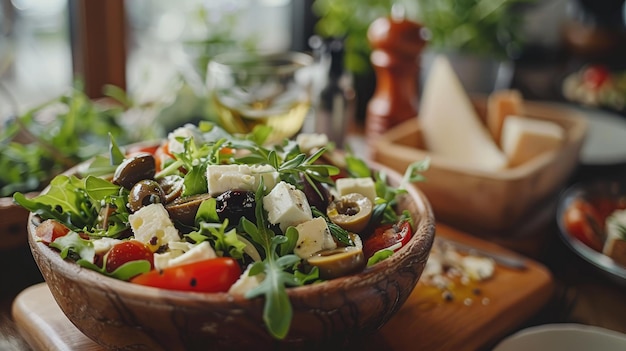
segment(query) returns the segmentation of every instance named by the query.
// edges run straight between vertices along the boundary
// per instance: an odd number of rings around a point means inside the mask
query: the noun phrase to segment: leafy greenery
[[[514,8],[517,3],[526,2],[531,0],[440,0],[436,1],[426,0],[418,0],[419,8],[419,16],[418,21],[428,28],[430,34],[429,45],[436,49],[447,51],[452,50],[479,55],[492,56],[503,58],[514,56],[520,48],[522,18]]]
[[[329,38],[331,37],[344,38],[345,42],[345,65],[348,70],[355,73],[363,73],[368,72],[371,68],[369,57],[371,49],[367,36],[367,31],[371,23],[377,18],[389,15],[392,7],[396,1],[390,0],[344,0],[340,1],[330,0],[315,0],[312,9],[320,18],[315,27],[315,32],[321,36]]]
[[[64,95],[43,104],[9,121],[0,132],[0,170],[0,196],[9,196],[16,192],[27,192],[39,190],[56,175],[76,164],[106,150],[109,140],[109,135],[114,135],[120,142],[127,142],[123,139],[124,131],[118,120],[123,108],[117,104],[101,105],[92,101],[78,88]],[[120,95],[116,90],[108,89],[113,94]]]
[[[502,57],[514,55],[521,45],[521,29],[522,21],[519,11],[515,11],[515,4],[534,0],[388,0],[315,0],[312,10],[320,17],[314,32],[323,37],[345,38],[345,64],[347,69],[356,74],[365,73],[371,69],[369,58],[371,47],[367,38],[367,31],[371,23],[378,18],[391,15],[392,7],[397,4],[404,7],[406,17],[422,24],[430,30],[429,46],[439,50],[452,50],[475,54]]]

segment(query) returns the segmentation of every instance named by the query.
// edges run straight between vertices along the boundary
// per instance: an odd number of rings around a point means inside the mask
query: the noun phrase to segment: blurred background
[[[80,79],[88,96],[95,98],[102,96],[104,83],[121,87],[139,104],[160,104],[163,109],[185,100],[174,109],[177,120],[202,116],[203,83],[208,59],[216,53],[237,48],[267,51],[316,51],[311,37],[340,38],[345,44],[345,70],[352,74],[360,103],[356,118],[362,119],[366,103],[373,89],[375,79],[369,61],[370,48],[366,36],[367,27],[376,18],[389,15],[394,4],[403,6],[405,16],[426,26],[427,51],[445,51],[452,56],[463,54],[461,61],[474,57],[495,62],[498,72],[481,75],[479,84],[459,73],[470,91],[486,91],[501,87],[519,88],[528,99],[565,100],[562,84],[568,75],[592,64],[617,73],[624,67],[624,0],[448,0],[435,2],[420,0],[349,0],[337,2],[326,0],[243,0],[125,1],[88,2],[73,0],[0,0],[0,84],[0,115],[5,117],[61,95]],[[159,116],[166,125],[173,116]],[[570,93],[569,99],[586,99]],[[608,108],[623,110],[621,103]]]
[[[43,174],[31,189],[40,189],[50,175],[51,166],[43,163],[42,150],[26,150],[9,142],[24,137],[10,123],[23,116],[22,123],[33,122],[30,112],[52,102],[59,102],[72,113],[53,114],[61,124],[67,118],[78,118],[85,128],[70,132],[77,134],[105,133],[116,128],[123,143],[164,137],[168,131],[185,123],[214,119],[205,83],[207,63],[217,53],[238,50],[261,52],[299,51],[312,54],[320,71],[316,87],[318,95],[337,71],[349,78],[341,88],[354,91],[353,128],[363,128],[368,103],[376,87],[376,73],[370,61],[372,48],[367,37],[368,28],[376,19],[393,15],[402,16],[423,26],[419,36],[427,43],[416,59],[420,74],[413,77],[418,87],[434,54],[444,53],[448,57],[469,94],[486,94],[499,89],[518,89],[525,99],[564,103],[607,111],[621,119],[626,116],[626,51],[625,0],[223,0],[117,0],[95,1],[73,0],[0,0],[0,170],[13,170],[18,181],[37,172]],[[3,285],[2,296],[14,294],[41,278],[25,244],[24,225],[0,230],[0,264],[21,269],[4,270],[0,278],[11,283],[10,289]],[[0,175],[0,189],[8,186],[1,195],[10,206],[16,180],[3,171]],[[69,153],[74,163],[91,156],[78,143]],[[49,135],[47,142],[61,149],[67,141],[66,135]],[[26,160],[32,162],[20,175],[17,165]],[[112,98],[120,109],[112,109],[103,98]],[[84,107],[98,101],[98,113]],[[11,305],[4,299],[0,307],[7,312]],[[121,114],[121,121],[108,117]],[[601,143],[602,153],[610,148]]]

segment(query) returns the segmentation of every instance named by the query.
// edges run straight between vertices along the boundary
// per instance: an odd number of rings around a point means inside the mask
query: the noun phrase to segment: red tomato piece
[[[61,223],[51,219],[47,219],[38,226],[36,228],[35,234],[39,237],[40,241],[48,245],[52,242],[59,237],[65,236],[71,230]]]
[[[136,240],[128,240],[115,244],[107,253],[104,258],[107,272],[112,272],[124,264],[128,262],[140,260],[146,260],[150,262],[151,268],[154,268],[154,260],[152,251],[144,244]]]
[[[156,170],[159,171],[163,169],[163,165],[170,159],[174,158],[173,154],[170,152],[169,148],[169,144],[168,142],[164,142],[155,150],[154,155],[155,160],[156,164]]]
[[[130,146],[126,153],[128,157],[136,154],[145,153],[149,153],[153,155],[155,154],[159,145],[151,145],[147,146]]]
[[[228,257],[219,257],[167,268],[160,270],[154,270],[137,276],[131,279],[132,283],[166,289],[184,291],[207,292],[226,292],[235,283],[242,273],[240,267],[235,259]]]
[[[610,73],[606,66],[600,65],[593,65],[586,68],[583,72],[583,81],[593,89],[598,89],[607,82],[610,78]]]
[[[410,223],[407,221],[403,221],[395,224],[389,224],[381,226],[375,229],[374,233],[363,242],[363,251],[366,258],[370,257],[377,251],[391,247],[399,243],[401,244],[399,248],[407,244],[412,235],[412,229]]]
[[[596,230],[602,230],[603,226],[603,219],[592,205],[585,201],[581,200],[574,200],[564,214],[564,223],[569,233],[584,244],[597,251],[601,251],[603,244],[601,239],[596,232]]]

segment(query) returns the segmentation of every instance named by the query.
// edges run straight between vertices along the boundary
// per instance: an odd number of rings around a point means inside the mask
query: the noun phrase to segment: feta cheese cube
[[[102,254],[108,252],[112,247],[118,243],[119,243],[123,241],[119,239],[109,238],[107,237],[103,237],[97,240],[93,240],[94,250],[96,254]]]
[[[322,250],[333,249],[337,247],[328,227],[326,221],[323,217],[318,217],[300,224],[296,226],[299,236],[294,252],[297,256],[304,259],[309,257],[315,253]]]
[[[302,133],[297,135],[296,140],[297,143],[301,152],[306,154],[310,153],[315,150],[319,149],[326,146],[329,142],[327,134],[315,133]]]
[[[622,229],[626,224],[626,210],[615,210],[606,220],[607,235],[603,249],[604,254],[610,257],[618,263],[626,266],[626,236]]]
[[[248,291],[258,286],[262,282],[265,277],[263,273],[252,276],[249,275],[250,269],[254,265],[250,264],[235,283],[231,286],[228,292],[232,294],[238,294],[243,295]]]
[[[209,165],[206,172],[207,178],[208,192],[213,196],[218,195],[228,190],[235,189],[250,191],[256,191],[262,178],[266,189],[272,189],[278,181],[279,175],[273,167],[269,165]]]
[[[376,197],[376,190],[375,183],[373,179],[369,177],[364,177],[360,178],[340,178],[336,180],[336,187],[339,194],[341,196],[351,193],[357,193],[361,194],[369,199],[373,204]]]
[[[201,139],[201,135],[194,125],[189,124],[182,127],[177,128],[168,134],[168,148],[171,153],[180,153],[184,151],[183,143],[177,139],[184,138],[193,138],[194,141],[198,141]]]
[[[290,226],[294,226],[312,219],[312,212],[306,196],[303,192],[287,182],[281,181],[274,188],[270,193],[263,198],[263,204],[264,208],[268,213],[268,221],[273,224],[278,224],[283,232]]]
[[[155,269],[163,269],[168,267],[172,267],[184,264],[200,261],[217,257],[217,256],[214,250],[208,242],[204,241],[196,245],[189,244],[189,248],[186,252],[181,250],[172,250],[162,254],[155,254],[154,259]]]
[[[174,241],[179,241],[180,237],[178,231],[174,226],[165,207],[160,202],[143,207],[129,216],[129,220],[135,239],[145,244],[154,252],[160,247]]]

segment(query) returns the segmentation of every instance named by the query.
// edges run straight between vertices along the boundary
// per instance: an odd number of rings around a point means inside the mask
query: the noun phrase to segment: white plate
[[[585,141],[581,151],[580,160],[583,165],[597,166],[606,165],[610,165],[622,163],[626,163],[626,117],[621,117],[618,115],[600,110],[580,107],[574,108],[586,117],[588,124],[588,129]]]
[[[548,324],[529,328],[518,332],[500,342],[492,351],[557,351],[561,350],[574,351],[593,351],[597,350],[608,351],[621,351],[626,350],[626,335],[619,332],[597,327],[579,324]]]

